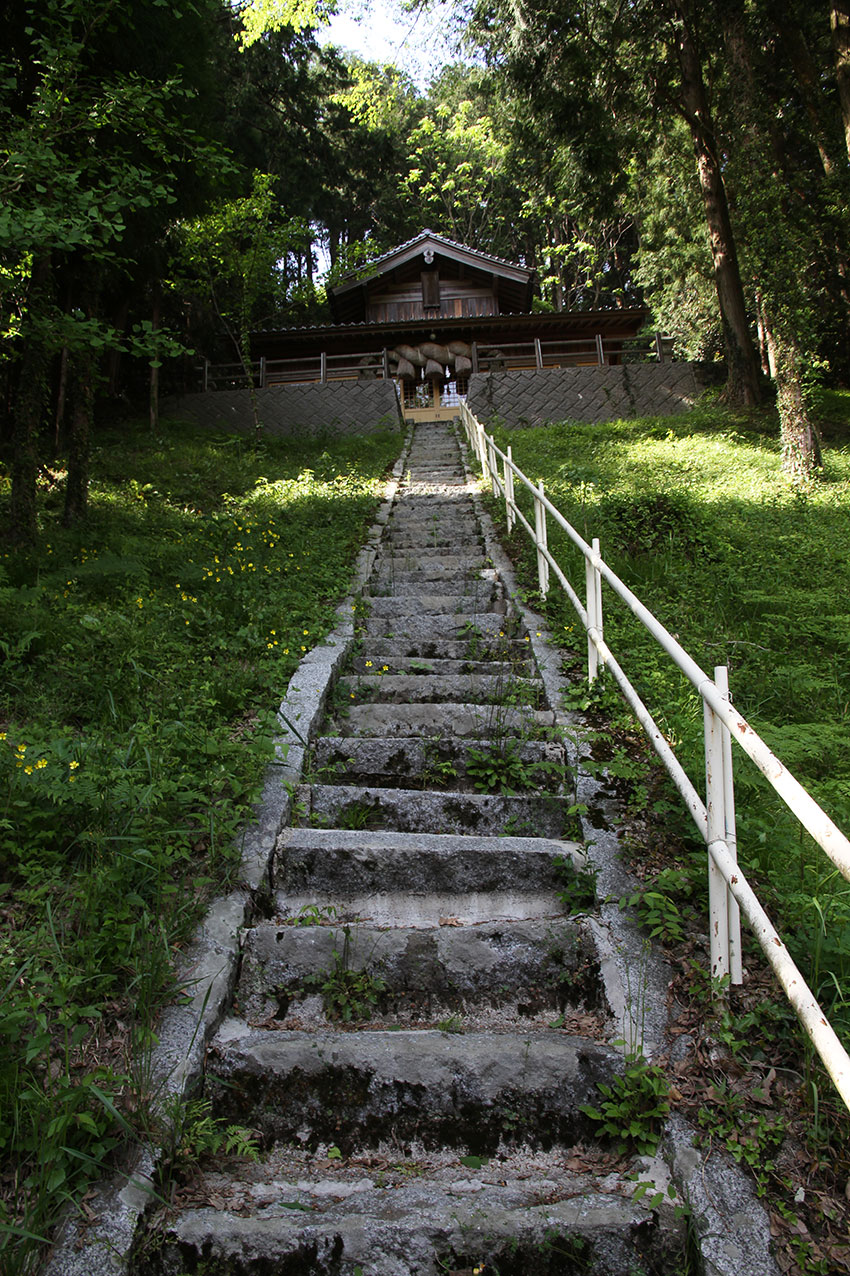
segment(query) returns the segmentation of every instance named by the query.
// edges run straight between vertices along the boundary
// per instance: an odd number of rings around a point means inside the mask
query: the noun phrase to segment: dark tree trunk
[[[86,518],[89,475],[90,441],[94,396],[94,358],[91,350],[83,350],[75,357],[71,377],[72,408],[68,444],[68,470],[65,491],[65,502],[63,516],[63,525],[68,527]]]
[[[711,248],[727,365],[726,399],[730,403],[743,406],[755,405],[760,401],[759,368],[750,330],[731,220],[712,119],[707,99],[700,61],[687,25],[684,21],[679,29],[679,55],[682,83],[682,106],[691,131]]]
[[[833,0],[830,9],[830,17],[835,63],[836,76],[847,151],[850,159],[850,0]]]
[[[762,215],[758,219],[768,228],[753,244],[754,263],[763,283],[762,316],[771,367],[777,389],[777,405],[780,421],[783,469],[796,481],[812,479],[821,464],[820,441],[808,408],[803,376],[810,361],[811,334],[807,332],[805,299],[800,296],[799,277],[804,265],[788,250],[782,228],[791,217],[792,184],[783,170],[784,156],[781,141],[772,125],[771,110],[764,107],[764,89],[756,80],[756,64],[747,34],[743,0],[727,0],[723,13],[723,37],[732,74],[730,80],[740,129],[742,158],[753,179],[753,198]]]
[[[160,361],[158,352],[154,349],[151,360],[149,383],[149,418],[151,431],[155,432],[159,426],[159,379]],[[152,309],[152,336],[159,331],[161,316],[161,300],[158,286],[155,292]]]
[[[12,540],[20,544],[35,544],[37,532],[36,488],[38,464],[38,435],[46,405],[47,391],[47,371],[50,355],[45,340],[30,332],[24,340],[17,387],[12,408],[12,477],[9,532]],[[31,314],[45,313],[50,301],[52,273],[50,256],[42,256],[34,262],[27,306]]]

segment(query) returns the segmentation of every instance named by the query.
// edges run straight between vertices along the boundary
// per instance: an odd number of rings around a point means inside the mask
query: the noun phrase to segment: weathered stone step
[[[486,554],[476,546],[460,546],[456,545],[440,547],[428,546],[392,546],[383,541],[379,561],[385,561],[389,558],[402,561],[414,566],[418,564],[424,566],[456,557],[465,563],[481,563],[486,565],[488,561]]]
[[[374,637],[388,637],[405,638],[412,641],[431,640],[441,642],[465,639],[470,646],[484,641],[491,644],[504,637],[510,639],[515,636],[504,611],[482,611],[469,612],[393,615],[384,616],[378,615],[367,617],[358,625],[364,644]]]
[[[584,851],[579,842],[533,837],[512,836],[496,837],[375,830],[324,829],[309,827],[286,828],[277,839],[273,871],[275,889],[297,893],[324,891],[331,902],[352,897],[403,891],[424,895],[512,892],[518,899],[525,893],[556,892],[570,873],[586,866]]]
[[[363,596],[372,599],[390,596],[397,598],[405,596],[418,597],[432,595],[453,596],[457,601],[469,595],[480,605],[482,599],[501,597],[504,592],[492,580],[480,575],[466,577],[449,575],[426,578],[422,575],[389,571],[374,572]]]
[[[468,488],[463,484],[434,484],[428,486],[430,490],[415,491],[408,489],[402,492],[390,515],[390,521],[418,520],[423,521],[436,519],[440,521],[464,518],[475,521],[476,515],[474,500]]]
[[[377,673],[354,674],[341,677],[338,682],[339,692],[346,700],[391,703],[439,703],[449,701],[459,703],[494,705],[493,718],[499,718],[498,709],[506,705],[540,707],[545,695],[542,682],[538,679],[520,678],[511,671],[507,674],[393,674],[379,669]]]
[[[502,1155],[471,1169],[453,1154],[406,1157],[391,1151],[343,1160],[328,1159],[326,1148],[316,1154],[280,1147],[236,1179],[207,1171],[194,1196],[211,1204],[189,1206],[162,1219],[156,1242],[132,1276],[166,1276],[203,1270],[205,1276],[356,1276],[462,1276],[636,1276],[643,1273],[680,1274],[689,1270],[686,1219],[665,1196],[666,1176],[659,1166],[641,1170],[641,1178],[658,1185],[636,1203],[634,1180],[610,1167],[602,1177],[565,1168],[562,1154]],[[660,1192],[663,1202],[650,1209],[649,1201]]]
[[[324,976],[341,972],[369,972],[379,977],[382,985],[374,1012],[384,1020],[460,1024],[459,1013],[475,1017],[488,1008],[496,1008],[502,1020],[507,1013],[521,1021],[540,1016],[550,1017],[569,1008],[597,1009],[605,1005],[595,945],[586,927],[567,917],[557,923],[533,921],[424,929],[386,929],[363,923],[314,925],[263,923],[246,932],[239,988],[239,1014],[254,1026],[274,1020],[282,1027],[306,1026],[327,1024],[317,988]]]
[[[431,658],[427,659],[404,655],[393,655],[384,659],[376,658],[373,650],[371,659],[364,654],[353,658],[350,666],[354,674],[405,674],[410,676],[431,675],[475,675],[528,678],[534,674],[534,667],[531,661],[522,660],[519,667],[510,660],[491,660]]]
[[[505,617],[507,605],[502,592],[488,582],[481,582],[478,590],[462,594],[448,593],[431,593],[367,596],[370,619],[398,619],[403,622],[410,616],[417,617],[436,615],[447,615],[451,617],[480,611]]]
[[[440,926],[471,926],[496,921],[503,923],[525,920],[560,922],[565,914],[563,902],[550,883],[549,888],[523,888],[521,893],[508,889],[490,891],[434,890],[420,892],[377,888],[361,893],[334,894],[334,918],[338,924],[366,921],[385,928],[430,929]],[[328,907],[328,894],[324,887],[295,889],[289,887],[275,894],[275,916],[279,922],[299,922],[306,916],[319,915]]]
[[[461,639],[440,640],[391,638],[383,635],[372,635],[368,636],[369,654],[362,656],[363,660],[370,658],[374,661],[384,658],[438,661],[442,658],[460,662],[469,660],[475,662],[492,660],[509,662],[517,673],[531,672],[533,668],[530,643],[522,639],[501,638],[497,635],[487,638],[475,635]]]
[[[451,739],[348,737],[320,737],[314,745],[310,780],[322,780],[337,783],[370,783],[390,787],[444,789],[450,787],[476,787],[475,778],[481,775],[481,756],[505,750],[505,741],[481,739],[472,744],[468,741]],[[559,740],[515,742],[515,759],[529,772],[524,783],[515,773],[514,789],[534,788],[545,782],[546,787],[557,788],[564,778],[564,745]],[[472,765],[471,777],[467,779],[470,761]]]
[[[309,1149],[332,1142],[346,1155],[391,1141],[403,1145],[457,1148],[474,1155],[493,1155],[502,1147],[552,1148],[594,1138],[594,1126],[580,1108],[599,1099],[597,1084],[609,1082],[622,1068],[622,1057],[613,1049],[553,1030],[540,1032],[447,1034],[438,1030],[361,1031],[308,1033],[251,1029],[243,1019],[225,1019],[207,1053],[206,1093],[220,1117],[259,1131],[265,1142],[296,1140]]]
[[[498,837],[506,833],[556,839],[568,837],[576,831],[576,821],[570,810],[570,798],[549,794],[517,795],[339,785],[314,785],[299,785],[295,797],[298,822],[302,825],[345,830],[370,829],[390,829],[412,833],[463,834]]]
[[[375,572],[384,574],[388,572],[399,574],[402,578],[421,579],[444,578],[448,580],[480,576],[486,571],[492,574],[493,568],[487,568],[487,560],[483,554],[443,554],[437,553],[421,556],[414,551],[394,553],[380,553],[375,562]]]
[[[359,705],[349,698],[349,706],[337,713],[335,724],[340,734],[390,738],[420,736],[492,739],[497,724],[500,737],[529,738],[542,738],[555,726],[555,713],[549,710],[520,710],[498,706],[498,714],[493,713],[493,706],[465,703],[409,704],[388,705],[379,703]]]

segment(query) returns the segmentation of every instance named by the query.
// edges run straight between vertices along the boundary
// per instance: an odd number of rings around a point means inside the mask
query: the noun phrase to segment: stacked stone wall
[[[474,374],[470,379],[467,403],[474,415],[485,424],[496,419],[509,428],[540,425],[547,422],[569,420],[592,423],[617,419],[674,414],[690,409],[701,391],[691,363],[665,363],[661,364],[633,364],[537,370],[522,370]]]
[[[324,435],[366,434],[387,430],[400,430],[403,424],[395,384],[390,381],[375,381],[314,383],[272,387],[255,390],[259,417],[264,432],[281,437],[316,437]],[[243,389],[195,393],[165,400],[161,413],[195,421],[202,426],[238,433],[255,431],[250,392]]]

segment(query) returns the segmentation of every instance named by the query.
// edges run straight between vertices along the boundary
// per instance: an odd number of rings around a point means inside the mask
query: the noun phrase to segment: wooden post
[[[477,343],[472,341],[471,348],[471,354],[472,372],[477,374],[479,372],[478,351]]]
[[[382,375],[384,380],[389,379],[389,366],[388,351],[385,347],[382,352]]]
[[[510,535],[515,524],[514,501],[514,474],[510,466],[512,459],[512,447],[508,444],[507,451],[507,459],[504,465],[504,483],[506,507],[507,534]]]
[[[704,700],[704,727],[707,829],[707,844],[726,840],[726,825],[721,722],[709,704]],[[707,855],[709,902],[710,974],[713,981],[725,978],[729,973],[729,928],[727,884],[709,849]]]
[[[655,344],[657,359],[659,363],[663,363],[665,360],[665,355],[662,336],[660,332],[656,330],[655,335]]]
[[[261,356],[259,362],[259,388],[266,388],[266,360],[265,356]]]
[[[320,383],[327,383],[327,355],[325,351],[320,352]]]
[[[601,639],[603,635],[602,597],[601,592],[601,574],[591,561],[586,558],[586,607],[588,619],[588,629],[595,629]],[[599,667],[599,653],[592,639],[588,633],[587,643],[588,663],[588,682],[592,683],[596,678]],[[592,541],[592,551],[597,557],[600,553],[600,539],[595,537]]]
[[[203,391],[207,392],[209,388],[209,366],[210,368],[209,360],[205,358],[203,370]]]
[[[548,591],[549,581],[549,564],[543,552],[547,547],[546,511],[542,503],[542,499],[544,495],[544,488],[542,478],[534,494],[535,526],[535,540],[537,548],[538,581],[541,595],[545,598]]]
[[[534,338],[534,344],[536,367],[538,371],[542,371],[544,367],[542,353],[540,338]]]
[[[720,723],[722,744],[724,799],[725,837],[731,857],[737,861],[737,842],[734,795],[733,766],[731,734],[725,723]],[[738,903],[727,885],[727,894],[730,983],[740,985],[743,981],[740,912]],[[717,687],[724,699],[729,700],[728,666],[719,666],[714,668],[714,677]]]
[[[599,366],[604,366],[605,362],[605,356],[604,352],[603,339],[601,334],[597,333],[595,337],[597,357],[597,362]]]

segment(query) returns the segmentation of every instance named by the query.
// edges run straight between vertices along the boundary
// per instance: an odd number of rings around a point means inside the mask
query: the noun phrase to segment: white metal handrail
[[[726,666],[717,667],[712,680],[602,559],[598,539],[589,545],[545,496],[542,481],[536,485],[514,464],[510,446],[505,454],[465,404],[461,404],[460,415],[470,443],[494,495],[504,498],[509,530],[519,521],[536,545],[540,593],[548,593],[550,570],[568,596],[586,632],[588,641],[588,679],[593,682],[600,664],[610,671],[679,791],[708,849],[711,976],[742,983],[739,913],[744,914],[806,1032],[832,1078],[846,1106],[850,1109],[850,1058],[737,864],[731,743],[734,738],[846,879],[850,880],[850,842],[729,701]],[[699,692],[704,704],[706,801],[702,800],[649,711],[604,640],[601,585],[603,577]],[[584,556],[586,565],[586,607],[547,547],[546,516],[550,514]],[[531,493],[534,504],[534,527],[515,501],[515,479]]]

